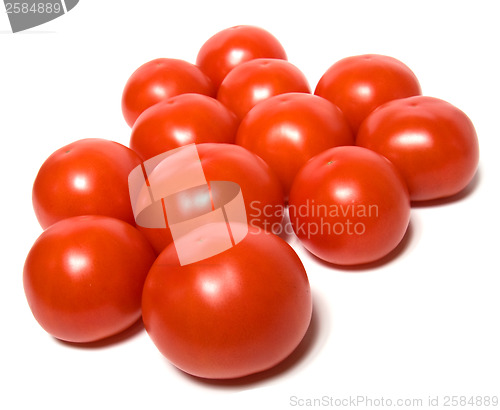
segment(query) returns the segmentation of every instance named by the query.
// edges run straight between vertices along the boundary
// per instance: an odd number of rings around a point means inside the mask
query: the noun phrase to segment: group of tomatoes
[[[474,126],[462,111],[441,99],[423,96],[417,78],[405,64],[391,57],[379,55],[352,56],[336,62],[323,75],[312,94],[306,76],[288,61],[282,45],[268,31],[252,26],[238,26],[221,31],[206,41],[199,51],[195,65],[182,60],[163,58],[148,62],[136,70],[126,83],[122,99],[122,112],[131,130],[130,148],[109,140],[93,139],[79,140],[57,150],[42,164],[33,186],[33,206],[43,231],[28,254],[23,275],[25,294],[36,321],[52,336],[70,342],[92,342],[119,333],[141,319],[156,346],[174,365],[190,374],[206,378],[236,378],[265,370],[284,360],[298,345],[308,329],[312,311],[311,291],[305,270],[295,251],[277,235],[290,225],[304,247],[317,257],[335,265],[363,264],[381,259],[397,247],[409,225],[411,203],[452,196],[466,187],[474,176],[480,155]],[[136,223],[131,205],[128,178],[133,169],[161,153],[195,143],[206,180],[236,182],[242,191],[249,231],[243,240],[223,252],[199,262],[181,265],[169,228],[149,228]],[[192,233],[201,247],[224,240],[217,231],[205,226]],[[184,196],[187,214],[199,214],[197,199]],[[288,213],[290,224],[284,224]]]

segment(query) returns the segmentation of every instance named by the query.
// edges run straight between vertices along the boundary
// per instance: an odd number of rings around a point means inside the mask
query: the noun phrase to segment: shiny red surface
[[[221,103],[213,98],[199,94],[188,93],[177,96],[159,103],[149,108],[140,115],[133,127],[129,146],[145,160],[175,148],[193,143],[197,144],[210,142],[233,143],[235,138],[238,125],[237,117]]]
[[[286,53],[279,41],[270,33],[262,28],[245,25],[240,25],[223,30],[217,33],[206,41],[199,50],[196,61],[197,65],[211,78],[214,86],[218,88],[226,75],[235,67],[240,64],[247,61],[258,58],[268,58],[287,59]]]
[[[24,266],[23,281],[26,297],[35,318],[46,332],[59,339],[72,342],[89,342],[99,340],[115,334],[124,330],[136,322],[141,316],[141,296],[144,282],[149,269],[156,256],[146,239],[132,226],[117,219],[100,216],[79,216],[60,221],[44,231],[34,244],[28,255]]]
[[[315,90],[315,94],[323,97],[334,103],[344,112],[354,132],[357,133],[359,126],[369,113],[382,104],[390,100],[412,96],[421,94],[421,90],[417,77],[407,66],[400,61],[392,57],[374,54],[367,54],[344,58],[331,66],[323,75],[319,81]]]
[[[139,156],[132,150],[118,143],[102,139],[83,139],[64,146],[50,155],[41,167],[34,182],[32,196],[35,213],[40,224],[44,229],[62,219],[79,215],[104,215],[121,219],[134,225],[134,218],[131,206],[128,185],[128,174],[141,163]]]
[[[242,63],[229,72],[222,82],[218,91],[217,98],[220,101],[236,114],[241,121],[248,111],[258,103],[275,95],[291,92],[297,92],[310,93],[310,88],[307,80],[303,73],[296,67],[287,61],[278,59],[261,58]]]
[[[265,370],[284,360],[299,344],[306,332],[311,318],[312,300],[307,275],[299,258],[288,244],[277,236],[253,228],[239,244],[220,254],[196,263],[180,266],[173,244],[166,248],[153,265],[145,283],[142,306],[144,323],[148,333],[159,350],[173,364],[187,373],[200,377],[217,379],[236,378]],[[212,230],[208,229],[197,233],[199,241],[215,241]]]
[[[354,144],[354,137],[347,121],[339,108],[327,100],[314,95],[303,93],[288,93],[272,97],[260,103],[247,114],[239,127],[236,142],[258,155],[266,161],[280,179],[286,196],[288,195],[297,172],[309,159],[327,149],[336,146]]]
[[[189,93],[198,93],[210,96],[215,96],[216,91],[210,79],[196,66],[186,61],[182,60],[167,58],[159,58],[146,63],[139,67],[131,76],[126,83],[122,96],[122,109],[123,115],[128,125],[132,127],[139,116],[142,112],[151,106],[161,101],[180,94]]]
[[[232,144],[210,143],[196,145],[206,181],[226,181],[235,182],[241,188],[249,225],[271,230],[272,226],[279,227],[283,218],[284,198],[282,187],[277,177],[269,166],[255,154],[240,146]],[[172,240],[169,228],[148,228],[138,227],[147,237],[159,254]],[[199,201],[199,195],[192,195],[188,197],[184,196],[187,206],[192,214],[204,214],[208,207],[205,201]],[[150,177],[153,182],[157,178],[161,179],[165,176],[155,176],[155,170]],[[157,168],[156,172],[168,172],[168,170],[161,170],[161,163]]]
[[[352,146],[331,148],[311,159],[299,172],[292,187],[289,203],[290,220],[295,232],[305,248],[318,257],[328,262],[341,265],[353,265],[371,262],[382,258],[394,249],[402,239],[408,227],[410,216],[410,201],[408,191],[403,179],[395,167],[386,158],[365,148]]]
[[[477,136],[472,122],[461,110],[442,100],[433,97],[417,96],[387,103],[373,112],[361,126],[356,141],[357,145],[371,149],[389,158],[400,171],[407,183],[412,201],[429,200],[450,196],[459,192],[466,187],[475,174],[479,159],[479,149]]]

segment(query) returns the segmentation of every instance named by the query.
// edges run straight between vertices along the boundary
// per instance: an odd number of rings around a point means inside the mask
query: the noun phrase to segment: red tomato
[[[378,260],[393,250],[399,243],[407,230],[410,214],[410,203],[408,191],[402,178],[395,167],[384,157],[370,150],[355,146],[331,148],[311,159],[298,173],[291,191],[289,203],[290,220],[294,231],[306,249],[318,257],[328,262],[341,265],[349,265],[366,263]]]
[[[129,146],[145,160],[175,148],[193,143],[215,142],[228,143],[233,143],[235,138],[238,125],[238,121],[235,115],[231,112],[221,103],[215,99],[204,95],[188,93],[180,95],[161,102],[149,108],[140,115],[133,127]]]
[[[344,58],[334,64],[324,73],[316,87],[315,94],[323,97],[334,103],[343,111],[351,125],[355,134],[361,123],[371,111],[385,102],[395,99],[413,96],[421,94],[421,88],[415,75],[406,65],[394,58],[381,55],[368,54]]]
[[[112,218],[101,216],[80,216],[63,220],[53,225],[43,232],[34,244],[27,257],[24,268],[23,279],[25,293],[30,307],[35,318],[46,332],[59,339],[72,342],[90,342],[108,337],[124,330],[136,322],[141,317],[141,296],[145,278],[155,258],[154,252],[144,237],[134,228],[125,222]]]
[[[132,127],[141,113],[149,107],[161,101],[180,94],[187,93],[197,93],[215,97],[216,90],[211,81],[198,67],[186,61],[176,59],[164,58],[159,58],[146,63],[137,69],[128,80],[125,86],[122,97],[122,111],[127,124]]]
[[[236,378],[269,369],[287,357],[299,344],[306,332],[311,318],[312,304],[310,289],[305,270],[298,256],[288,244],[278,237],[252,227],[248,234],[240,243],[226,251],[201,261],[180,266],[173,244],[166,248],[154,263],[146,280],[143,295],[143,318],[146,330],[161,353],[177,367],[190,374],[205,378],[221,379]],[[218,239],[209,228],[195,233],[199,243],[212,243]]]
[[[131,206],[128,185],[128,174],[142,162],[137,154],[130,149],[118,143],[102,139],[84,139],[72,143],[61,148],[51,154],[41,167],[34,182],[32,199],[35,213],[43,229],[58,221],[72,216],[93,214],[114,217],[125,221],[134,224],[134,218]]]
[[[275,95],[291,92],[297,92],[310,93],[310,88],[306,78],[302,72],[288,61],[277,59],[259,58],[243,63],[239,65],[229,72],[222,82],[218,91],[217,98],[220,101],[236,114],[240,120],[244,117],[249,110],[259,102]]]
[[[240,187],[245,204],[249,225],[270,230],[281,224],[284,214],[284,206],[283,192],[279,181],[273,171],[261,158],[242,147],[232,144],[207,143],[196,145],[206,181],[229,181],[237,183]],[[138,226],[139,230],[143,232],[158,253],[162,251],[173,240],[169,228],[146,228]],[[192,209],[205,204],[198,204],[194,195],[189,203],[189,198],[184,198],[188,201],[185,205]],[[155,179],[164,180],[164,175],[156,175],[154,170],[149,176],[150,184],[154,184]]]
[[[461,110],[442,100],[430,97],[418,96],[410,98],[392,101],[376,109],[361,125],[357,139],[357,144],[380,153],[392,161],[406,180],[412,200],[430,200],[450,196],[457,193],[467,186],[475,174],[479,159],[479,149],[477,135],[471,120]]]
[[[298,171],[309,159],[323,151],[334,146],[354,144],[354,137],[347,121],[339,108],[325,99],[314,95],[302,93],[288,93],[272,97],[256,105],[244,118],[239,128],[236,142],[258,155],[269,164],[281,181],[286,196],[288,196],[293,180]]]
[[[258,58],[274,58],[286,60],[287,58],[286,53],[279,41],[271,34],[261,28],[245,25],[240,25],[220,31],[205,42],[199,51],[196,62],[199,67],[211,78],[214,85],[218,88],[222,81],[229,71],[241,63]]]

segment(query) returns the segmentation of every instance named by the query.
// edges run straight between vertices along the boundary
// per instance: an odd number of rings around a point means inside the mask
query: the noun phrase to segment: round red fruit
[[[173,244],[166,248],[154,263],[146,280],[143,296],[143,318],[146,330],[161,353],[173,364],[189,374],[204,378],[219,379],[237,378],[269,369],[285,359],[301,342],[309,326],[312,310],[311,293],[306,273],[298,256],[288,244],[279,237],[251,227],[246,237],[238,244],[230,249],[204,260],[180,266]],[[210,244],[222,238],[214,237],[211,228],[192,233],[197,235],[197,242]]]
[[[233,143],[235,138],[238,125],[238,121],[235,115],[216,99],[200,94],[187,93],[163,101],[149,108],[141,114],[133,126],[130,143],[130,147],[145,160],[175,148],[193,143],[217,142],[222,143]]]
[[[352,127],[352,131],[356,134],[361,123],[367,115],[377,107],[388,101],[421,94],[421,88],[416,76],[404,63],[392,57],[373,54],[368,54],[344,58],[331,66],[321,78],[316,87],[315,94],[323,97],[334,103],[343,111]]]
[[[141,113],[149,107],[161,101],[180,94],[187,93],[197,93],[215,97],[216,89],[209,78],[196,66],[186,61],[182,60],[167,58],[159,58],[146,63],[137,69],[128,80],[125,86],[122,97],[122,112],[127,123],[131,128]]]
[[[141,163],[139,156],[132,150],[116,142],[102,139],[84,139],[72,143],[61,148],[51,154],[41,167],[34,182],[32,196],[35,213],[40,224],[44,229],[57,221],[70,217],[80,215],[104,215],[121,219],[134,225],[134,218],[130,201],[128,182],[128,174]]]
[[[113,218],[98,216],[79,216],[60,221],[44,231],[34,244],[28,255],[24,266],[23,281],[26,297],[33,314],[43,329],[56,338],[71,342],[91,342],[111,336],[124,330],[136,322],[141,316],[141,297],[145,278],[155,258],[155,254],[147,241],[135,228],[124,222]]]
[[[210,38],[203,44],[198,53],[196,63],[212,80],[213,84],[218,88],[226,75],[236,66],[247,61],[258,58],[274,58],[286,60],[287,58],[285,51],[279,41],[269,32],[259,27],[244,25],[240,25],[220,31]]]
[[[378,108],[363,122],[357,137],[357,145],[371,149],[387,157],[399,170],[405,179],[409,189],[411,199],[415,201],[436,199],[454,195],[466,187],[472,179],[477,169],[479,158],[479,144],[474,126],[465,113],[449,103],[433,97],[418,96],[392,101]]]
[[[382,156],[365,148],[352,146],[332,148],[314,157],[299,171],[292,187],[289,203],[289,214],[293,229],[305,248],[318,257],[330,263],[342,265],[353,265],[366,263],[381,259],[395,249],[402,239],[408,227],[410,215],[410,203],[408,191],[403,179],[392,163]]]
[[[229,72],[222,82],[218,91],[217,98],[220,101],[236,114],[241,121],[248,111],[258,103],[275,95],[291,92],[297,92],[310,93],[310,87],[303,73],[296,67],[287,61],[278,59],[261,58],[242,63]]]
[[[232,144],[212,143],[196,145],[206,181],[226,181],[233,182],[239,185],[244,201],[248,225],[265,229],[270,231],[281,226],[285,208],[283,190],[277,177],[269,166],[260,157],[240,146]],[[159,254],[173,239],[169,228],[151,228],[138,226]],[[172,178],[172,174],[177,171],[163,166],[161,161],[148,176],[150,186],[159,185]],[[192,214],[201,214],[205,206],[204,201],[200,202],[197,195],[183,197],[186,202],[186,206]],[[149,194],[145,190],[144,195]],[[148,195],[144,200],[148,201]]]
[[[272,97],[256,105],[244,118],[238,130],[236,142],[259,156],[267,162],[279,178],[281,182],[286,196],[288,196],[293,181],[300,168],[312,157],[327,149],[337,146],[354,144],[354,137],[347,121],[339,108],[327,100],[314,95],[303,93],[288,93]]]

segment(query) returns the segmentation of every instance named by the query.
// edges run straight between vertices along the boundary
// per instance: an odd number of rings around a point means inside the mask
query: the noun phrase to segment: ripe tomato
[[[381,55],[369,54],[344,58],[331,66],[321,78],[316,87],[315,94],[323,97],[334,103],[343,111],[351,125],[355,134],[361,123],[368,114],[378,106],[390,100],[412,96],[421,95],[421,88],[415,75],[407,66],[397,59]]]
[[[173,244],[166,248],[154,263],[146,280],[143,295],[143,318],[146,330],[161,353],[177,367],[190,374],[200,377],[218,379],[236,378],[269,369],[287,357],[299,344],[306,332],[311,318],[312,304],[310,289],[305,270],[298,256],[288,244],[277,236],[252,227],[247,235],[240,243],[226,251],[201,261],[180,266]],[[196,236],[198,244],[211,244],[221,238],[214,237],[210,228],[191,233]]]
[[[127,124],[132,127],[141,113],[149,107],[161,101],[180,94],[187,93],[198,93],[215,97],[216,91],[210,79],[196,66],[186,61],[176,59],[164,58],[159,58],[146,63],[137,69],[128,80],[125,86],[122,97],[122,111]]]
[[[42,228],[46,228],[59,220],[73,216],[94,214],[114,217],[125,221],[134,224],[134,218],[130,202],[128,183],[128,174],[142,162],[137,154],[130,149],[118,143],[102,139],[84,139],[72,143],[61,148],[51,154],[41,167],[34,182],[32,199],[35,213]]]
[[[240,187],[244,201],[249,225],[270,230],[274,226],[281,224],[284,214],[284,202],[283,193],[280,182],[270,167],[258,156],[238,145],[217,143],[207,143],[196,145],[206,181],[229,181],[237,183]],[[137,226],[143,232],[158,253],[162,251],[173,240],[169,228],[148,228]],[[159,166],[149,175],[149,182],[152,187],[156,181],[164,181],[167,176],[163,173],[169,171]],[[204,203],[198,204],[194,195],[191,199],[185,198],[187,206],[193,213],[197,212],[192,209],[200,206],[204,209]]]
[[[258,58],[274,58],[286,60],[287,58],[286,53],[279,41],[273,35],[261,28],[245,25],[240,25],[220,31],[210,38],[203,44],[198,53],[196,63],[212,80],[213,84],[218,88],[228,72],[241,63]]]
[[[371,149],[383,155],[393,162],[406,180],[412,200],[430,200],[450,196],[457,193],[467,186],[475,174],[479,159],[479,150],[477,136],[472,122],[461,110],[442,100],[433,97],[417,96],[387,103],[375,110],[361,125],[357,139],[357,145]]]
[[[236,142],[258,155],[268,163],[280,179],[287,197],[295,175],[304,164],[315,155],[334,146],[354,144],[354,137],[347,121],[339,108],[325,99],[314,95],[302,93],[288,93],[272,97],[256,105],[244,118],[238,130]]]
[[[193,143],[215,142],[230,143],[234,142],[238,124],[237,117],[221,103],[215,99],[204,95],[188,93],[173,97],[149,108],[140,115],[133,127],[129,146],[145,160],[175,148]]]
[[[249,110],[259,102],[275,95],[291,92],[297,92],[310,93],[310,88],[306,78],[302,72],[288,61],[278,59],[260,58],[243,63],[239,65],[229,72],[222,82],[218,91],[217,98],[220,101],[236,114],[240,120],[244,117]]]
[[[361,264],[374,261],[386,255],[396,247],[403,237],[409,224],[410,210],[409,196],[405,183],[395,167],[384,157],[365,148],[351,146],[332,148],[314,157],[299,171],[292,187],[289,203],[290,218],[294,231],[303,244],[311,253],[328,262],[343,265]]]
[[[105,338],[124,330],[136,322],[141,317],[141,295],[146,276],[155,258],[154,252],[144,237],[134,228],[125,222],[112,218],[101,216],[79,216],[60,221],[44,231],[34,244],[27,257],[24,268],[23,281],[26,297],[33,314],[43,329],[56,338],[72,342],[90,342]]]

